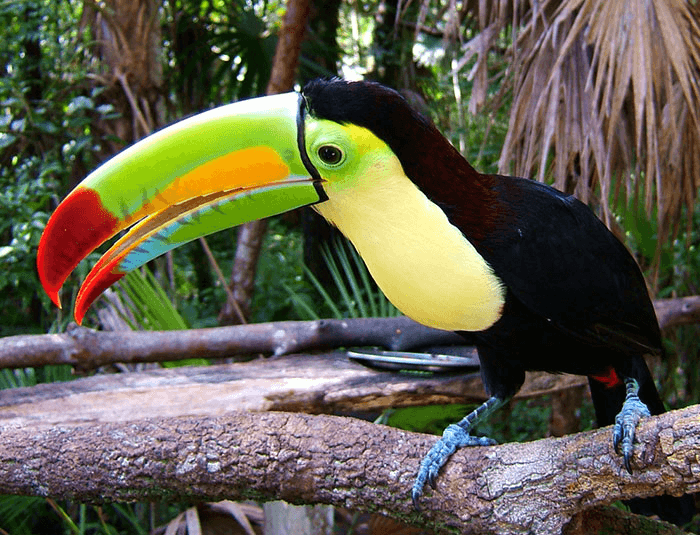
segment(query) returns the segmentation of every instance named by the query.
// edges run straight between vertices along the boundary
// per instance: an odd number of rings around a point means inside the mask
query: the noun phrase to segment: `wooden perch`
[[[689,297],[662,299],[654,300],[654,306],[660,326],[662,330],[680,325],[700,323],[700,296],[687,296]]]
[[[12,336],[0,339],[0,368],[13,368],[62,364],[69,364],[80,369],[91,369],[117,362],[124,363],[157,362],[201,358],[222,358],[262,353],[280,355],[304,351],[354,346],[380,346],[393,350],[406,350],[417,346],[462,344],[466,341],[457,334],[423,326],[405,317],[335,320],[291,321],[178,331],[128,331],[110,332],[96,331],[71,324],[67,332],[62,334]]]
[[[0,391],[0,425],[35,427],[129,421],[150,418],[184,416],[219,416],[233,410],[343,413],[376,412],[395,407],[448,403],[483,402],[486,398],[478,373],[443,376],[420,376],[375,371],[350,361],[343,352],[315,355],[293,355],[276,358],[259,359],[249,362],[200,367],[182,367],[121,374],[103,374],[63,383],[44,384],[29,388],[17,388]],[[517,398],[527,398],[565,390],[576,386],[585,387],[586,379],[578,376],[529,373]]]
[[[640,430],[641,440],[652,440],[637,449],[646,463],[664,464],[656,449],[669,458],[676,480],[667,478],[668,467],[640,471],[629,477],[610,445],[610,428],[598,433],[572,436],[562,441],[547,440],[458,453],[441,476],[436,493],[426,492],[423,517],[410,510],[408,494],[419,460],[437,438],[394,430],[349,418],[319,417],[276,412],[265,415],[260,411],[378,411],[391,406],[485,399],[477,375],[419,377],[371,370],[348,360],[342,352],[317,355],[296,355],[203,367],[187,367],[81,378],[73,381],[0,391],[0,493],[37,495],[96,502],[108,500],[211,500],[217,497],[269,499],[280,498],[295,502],[330,503],[350,508],[382,512],[421,525],[442,525],[444,532],[487,533],[547,532],[574,517],[569,534],[583,533],[603,517],[587,508],[636,493],[661,492],[658,481],[668,485],[697,484],[690,474],[700,474],[692,449],[692,429],[686,432],[686,419],[699,422],[696,411],[665,427],[661,435]],[[544,392],[586,385],[583,377],[530,373],[519,396],[536,396]]]
[[[0,368],[16,368],[57,364],[69,364],[80,370],[88,370],[116,362],[125,363],[156,362],[201,358],[219,358],[262,353],[280,355],[306,351],[355,346],[379,346],[392,350],[409,350],[430,346],[465,344],[465,339],[454,333],[428,328],[404,317],[394,318],[379,318],[280,322],[180,331],[150,332],[101,332],[79,327],[73,323],[65,334],[11,336],[0,339]],[[700,295],[684,298],[656,300],[655,307],[662,328],[685,324],[700,322]]]
[[[176,417],[71,426],[55,425],[43,428],[3,426],[0,453],[0,493],[45,496],[89,502],[147,500],[283,499],[295,503],[327,503],[352,509],[380,512],[419,525],[429,525],[440,533],[560,533],[576,513],[596,505],[635,496],[700,490],[700,454],[696,438],[700,433],[700,406],[642,420],[638,429],[639,444],[635,448],[634,475],[627,474],[611,445],[611,428],[559,438],[481,448],[464,448],[454,455],[441,474],[435,491],[428,490],[422,501],[423,514],[413,511],[409,493],[420,460],[436,439],[354,419],[322,415],[236,411],[217,417]]]
[[[189,367],[83,378],[72,382],[0,391],[0,493],[48,496],[94,502],[109,500],[212,500],[220,498],[284,499],[292,502],[325,503],[383,513],[446,533],[585,533],[605,516],[590,513],[592,507],[629,497],[700,490],[700,448],[693,445],[700,430],[700,408],[695,407],[642,421],[638,431],[634,476],[627,475],[611,446],[611,429],[528,443],[462,450],[447,464],[434,493],[427,489],[422,516],[412,511],[408,495],[419,461],[437,439],[370,424],[356,419],[262,411],[352,412],[378,411],[391,407],[485,399],[477,375],[418,377],[372,371],[349,361],[343,352],[322,355],[298,355],[198,368]],[[331,346],[376,345],[400,351],[426,344],[445,345],[464,341],[451,333],[428,329],[403,318],[279,323],[193,331],[154,333],[101,333],[75,327],[65,334],[0,339],[0,366],[19,367],[64,363],[86,369],[113,362],[139,362],[266,352],[277,355]],[[585,378],[530,373],[519,398],[585,386]],[[700,297],[669,301],[660,315],[666,325],[688,323],[700,312]]]

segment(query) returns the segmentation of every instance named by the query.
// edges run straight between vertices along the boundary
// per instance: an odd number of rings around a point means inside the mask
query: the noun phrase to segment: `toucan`
[[[643,356],[662,354],[660,330],[643,276],[632,255],[584,203],[547,185],[527,179],[478,173],[424,115],[414,110],[398,92],[371,81],[313,80],[301,91],[247,100],[216,108],[180,121],[131,146],[91,173],[61,202],[46,225],[37,252],[38,273],[44,289],[59,307],[59,290],[76,265],[103,242],[129,228],[90,270],[77,296],[74,315],[79,324],[93,301],[125,273],[190,240],[228,227],[310,205],[351,241],[387,298],[408,317],[434,328],[462,333],[477,345],[488,400],[456,424],[450,425],[422,461],[411,494],[416,508],[426,482],[434,486],[440,469],[458,447],[494,444],[490,438],[475,436],[471,430],[517,393],[529,369],[588,376],[598,424],[613,425],[613,444],[628,471],[641,463],[634,456],[635,429],[640,419],[665,410]],[[693,510],[689,497],[663,497],[636,501],[636,508],[679,523],[687,521]]]

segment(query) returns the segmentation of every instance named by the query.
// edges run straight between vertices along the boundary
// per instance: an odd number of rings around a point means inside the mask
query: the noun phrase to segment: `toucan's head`
[[[127,272],[184,243],[219,230],[300,207],[341,199],[344,191],[361,192],[367,176],[374,176],[378,168],[402,167],[403,136],[416,137],[416,130],[434,128],[411,109],[398,93],[375,83],[334,80],[310,82],[301,93],[290,93],[242,101],[193,116],[160,131],[131,146],[91,173],[66,197],[49,220],[39,246],[37,262],[41,285],[59,307],[59,289],[78,263],[101,244],[123,230],[132,227],[101,258],[84,281],[76,300],[75,319],[80,322],[91,303],[108,287]],[[413,154],[404,155],[410,168]],[[411,123],[411,132],[406,131],[405,122]]]

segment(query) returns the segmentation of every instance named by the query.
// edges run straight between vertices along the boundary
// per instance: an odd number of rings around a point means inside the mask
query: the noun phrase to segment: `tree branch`
[[[127,422],[140,419],[183,416],[215,416],[225,414],[232,409],[258,411],[285,411],[315,413],[375,413],[390,408],[434,404],[483,402],[486,396],[478,373],[443,376],[419,376],[375,371],[350,361],[343,352],[317,355],[298,355],[239,363],[200,367],[182,367],[121,374],[103,374],[63,383],[44,384],[29,388],[6,389],[0,392],[0,426],[27,426],[74,425],[86,422]],[[529,373],[517,397],[521,399],[567,390],[575,386],[585,386],[586,380],[579,376]]]
[[[700,296],[687,296],[689,297],[662,299],[658,299],[654,301],[654,306],[660,326],[664,329],[680,325],[689,324],[700,323]]]
[[[115,362],[128,363],[169,361],[196,358],[224,358],[261,353],[279,355],[326,348],[357,346],[381,346],[394,350],[405,350],[421,345],[435,345],[464,344],[464,339],[456,334],[423,326],[403,317],[358,319],[278,322],[180,331],[142,332],[102,332],[71,325],[66,333],[46,335],[22,335],[3,338],[0,344],[0,368],[14,368],[55,364],[69,364],[82,369],[92,369]]]
[[[12,336],[0,339],[0,368],[16,368],[54,364],[70,364],[84,371],[117,362],[128,363],[172,361],[194,358],[223,358],[262,353],[278,355],[313,350],[355,346],[379,346],[392,350],[410,350],[427,346],[465,344],[465,339],[454,333],[428,328],[404,317],[394,318],[366,318],[358,319],[279,322],[181,331],[153,332],[99,332],[72,325],[65,334]],[[656,300],[654,304],[662,329],[680,325],[700,322],[700,295],[681,298]]]
[[[83,378],[72,382],[3,391],[0,397],[0,428],[4,446],[0,451],[0,493],[48,496],[86,501],[156,499],[279,498],[294,502],[326,503],[383,513],[446,533],[506,533],[551,532],[584,533],[603,516],[590,513],[590,508],[628,497],[700,490],[700,448],[693,445],[700,429],[700,408],[696,407],[645,420],[639,426],[635,475],[628,476],[611,446],[610,429],[565,437],[458,452],[441,475],[436,492],[426,491],[424,516],[413,512],[407,496],[419,462],[436,438],[399,431],[352,419],[284,413],[234,412],[230,410],[377,411],[387,407],[484,399],[477,375],[419,378],[371,371],[349,361],[342,352],[325,355],[305,355],[199,368],[184,368]],[[281,354],[313,347],[375,345],[399,350],[426,343],[445,344],[462,341],[453,334],[429,329],[404,318],[277,323],[173,333],[104,333],[73,327],[67,334],[5,338],[0,346],[0,361],[13,367],[62,362],[84,369],[114,361],[130,362],[265,352]],[[585,384],[580,377],[530,374],[520,396],[532,396]],[[673,324],[684,323],[698,313],[700,297],[671,301],[663,317]]]
[[[0,493],[45,496],[89,502],[147,500],[283,499],[293,503],[326,503],[354,509],[380,512],[419,525],[430,525],[440,533],[559,533],[576,513],[600,504],[636,496],[700,490],[700,452],[696,438],[700,433],[700,406],[645,419],[639,424],[633,476],[626,473],[612,447],[610,428],[560,438],[482,448],[465,448],[456,453],[441,474],[435,491],[428,490],[422,501],[424,512],[418,515],[412,508],[409,492],[421,458],[434,442],[436,437],[406,432],[354,419],[331,416],[237,411],[215,418],[161,418],[129,422],[41,428],[5,426],[2,430],[4,448],[0,449]]]

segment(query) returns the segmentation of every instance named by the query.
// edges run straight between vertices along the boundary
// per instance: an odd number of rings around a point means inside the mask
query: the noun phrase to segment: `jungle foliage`
[[[700,294],[697,274],[700,269],[700,210],[696,202],[700,164],[700,134],[700,9],[695,1],[618,2],[599,0],[552,0],[534,3],[438,0],[414,2],[368,1],[313,2],[307,41],[302,53],[299,83],[317,76],[371,77],[393,86],[428,114],[475,167],[485,172],[510,172],[538,178],[586,199],[631,248],[658,297]],[[188,0],[5,0],[0,3],[0,323],[0,335],[64,330],[79,282],[97,258],[92,254],[68,281],[63,296],[65,312],[57,311],[43,294],[35,272],[35,250],[50,212],[79,180],[118,149],[162,125],[206,108],[264,93],[285,5],[281,0],[260,1]],[[354,253],[337,244],[338,254],[325,253],[331,276],[311,273],[304,264],[305,238],[297,215],[273,219],[262,249],[251,321],[396,313],[368,279]],[[174,518],[181,507],[148,505],[92,507],[10,497],[0,501],[0,532],[39,533],[46,517],[69,533],[148,533]],[[149,266],[155,274],[119,291],[123,301],[137,307],[139,286],[144,284],[174,306],[175,325],[214,326],[226,293],[196,241],[177,250],[169,264],[160,259]],[[673,407],[696,402],[700,393],[700,372],[696,366],[698,329],[692,325],[669,334],[663,389]],[[5,388],[70,378],[70,369],[5,371],[0,378]],[[230,272],[237,233],[231,229],[208,238],[222,272]],[[122,14],[131,12],[144,49],[124,47]],[[166,328],[166,319],[153,316],[138,328]],[[535,435],[547,432],[541,405],[530,407],[542,420]],[[520,429],[504,431],[503,438],[525,438]],[[129,73],[134,64],[143,65],[143,78]],[[94,311],[85,319],[88,326],[100,326]],[[398,412],[390,416],[398,426],[405,414]],[[435,425],[434,416],[427,415],[425,426]]]

